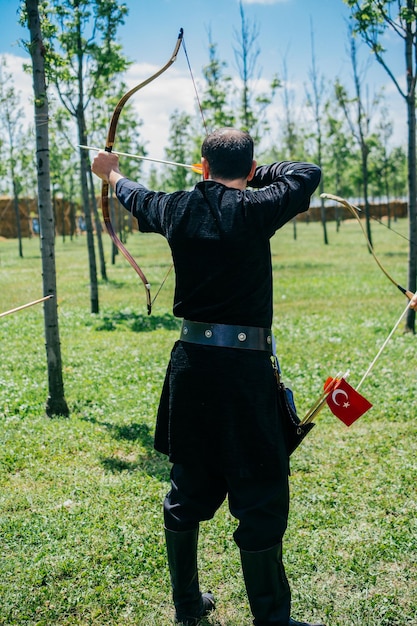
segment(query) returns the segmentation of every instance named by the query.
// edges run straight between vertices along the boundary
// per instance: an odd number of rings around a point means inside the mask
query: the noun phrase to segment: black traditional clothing
[[[171,489],[165,498],[164,517],[167,535],[173,545],[177,533],[182,537],[197,530],[200,521],[211,518],[227,494],[231,513],[240,521],[233,537],[241,550],[252,551],[265,550],[281,542],[287,523],[289,502],[288,489],[288,459],[276,397],[276,383],[269,353],[261,350],[208,346],[178,340],[173,347],[159,406],[154,447],[168,456],[173,465],[171,473]],[[117,198],[138,220],[140,231],[160,233],[167,239],[173,255],[176,277],[173,311],[176,316],[195,322],[270,328],[272,323],[272,272],[270,240],[276,230],[309,207],[310,197],[319,183],[320,169],[312,164],[285,162],[257,168],[250,184],[255,190],[238,190],[211,180],[198,183],[193,190],[170,193],[154,192],[127,179],[120,179],[116,186]]]
[[[310,197],[320,180],[320,169],[310,163],[284,162],[257,168],[250,185],[256,190],[237,190],[211,180],[198,183],[193,190],[168,194],[150,191],[143,186],[125,179],[118,182],[116,189],[118,199],[137,218],[141,232],[156,232],[166,237],[171,248],[176,272],[176,283],[173,311],[176,316],[196,321],[269,328],[272,323],[272,276],[270,240],[276,230],[309,207]],[[288,473],[288,463],[276,401],[276,386],[269,355],[265,352],[228,348],[207,347],[178,341],[173,348],[159,407],[155,440],[156,449],[168,455],[172,462],[181,464],[214,463],[220,470],[243,477],[275,474],[281,476]]]
[[[172,252],[176,275],[176,283],[173,311],[176,316],[197,321],[265,327],[270,327],[272,320],[272,273],[269,240],[277,230],[298,214],[308,209],[310,196],[319,182],[320,170],[315,165],[286,162],[257,168],[250,185],[261,189],[240,191],[210,180],[198,183],[192,191],[181,191],[170,194],[150,191],[141,185],[123,178],[116,186],[117,199],[138,219],[140,231],[160,233],[167,239]]]

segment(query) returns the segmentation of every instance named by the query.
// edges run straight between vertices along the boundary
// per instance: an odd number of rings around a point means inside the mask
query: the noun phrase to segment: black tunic
[[[214,181],[199,182],[193,190],[168,194],[150,191],[141,185],[123,178],[116,186],[117,198],[137,218],[141,232],[156,232],[166,237],[171,248],[176,274],[176,282],[173,311],[176,316],[196,321],[255,326],[269,328],[272,323],[272,270],[269,240],[278,228],[309,207],[310,197],[319,183],[320,171],[314,164],[285,162],[257,168],[250,185],[257,190],[232,189]],[[227,471],[242,475],[281,472],[286,462],[280,420],[276,405],[275,383],[269,355],[265,352],[227,348],[205,347],[179,341],[174,345],[163,389],[158,414],[155,441],[156,449],[168,455],[172,462],[183,463],[210,461]]]

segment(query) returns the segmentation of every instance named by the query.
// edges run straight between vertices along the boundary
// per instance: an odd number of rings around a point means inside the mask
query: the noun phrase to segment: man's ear
[[[249,183],[252,179],[255,173],[256,168],[257,166],[257,162],[254,160],[253,159],[251,169],[247,178],[247,179]]]
[[[202,165],[202,170],[203,178],[204,180],[208,180],[210,177],[210,171],[209,164],[206,158],[202,157],[201,161]]]

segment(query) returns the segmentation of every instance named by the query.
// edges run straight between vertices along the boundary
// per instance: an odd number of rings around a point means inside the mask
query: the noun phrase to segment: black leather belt
[[[180,337],[181,341],[200,344],[208,346],[239,348],[272,352],[272,330],[258,327],[218,324],[191,321],[187,320],[183,320]]]

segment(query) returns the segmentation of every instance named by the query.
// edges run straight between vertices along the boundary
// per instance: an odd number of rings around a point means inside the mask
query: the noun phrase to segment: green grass
[[[171,316],[172,274],[156,300],[152,317],[147,318],[143,286],[123,259],[108,268],[109,282],[100,284],[100,315],[90,315],[86,243],[83,237],[56,243],[59,317],[66,398],[70,408],[69,419],[49,419],[44,415],[47,391],[42,304],[0,319],[1,366],[0,371],[0,624],[119,626],[171,625],[173,616],[162,529],[162,500],[168,488],[169,463],[152,449],[155,414],[170,349],[178,334],[179,322]],[[417,442],[415,416],[416,374],[416,337],[399,329],[360,390],[375,406],[349,429],[325,409],[318,417],[316,427],[292,457],[292,507],[285,542],[285,561],[292,588],[294,617],[323,619],[329,626],[417,626],[417,544],[416,499]],[[357,224],[346,222],[338,234],[329,226],[330,245],[324,247],[319,224],[298,224],[296,241],[289,225],[272,240],[275,287],[274,327],[285,380],[294,389],[300,415],[315,401],[327,376],[350,368],[350,384],[356,385],[406,305],[402,297],[381,273],[366,248]],[[201,586],[214,590],[219,606],[210,623],[225,626],[248,626],[251,621],[240,570],[238,550],[231,539],[235,521],[223,505],[215,519],[201,526]],[[39,240],[24,241],[24,259],[18,259],[16,241],[0,242],[0,312],[42,296]],[[166,244],[160,237],[135,234],[127,244],[156,290],[170,263]],[[406,283],[407,244],[384,228],[373,226],[374,244],[383,263],[400,283]],[[406,222],[398,222],[394,227],[406,235]]]

